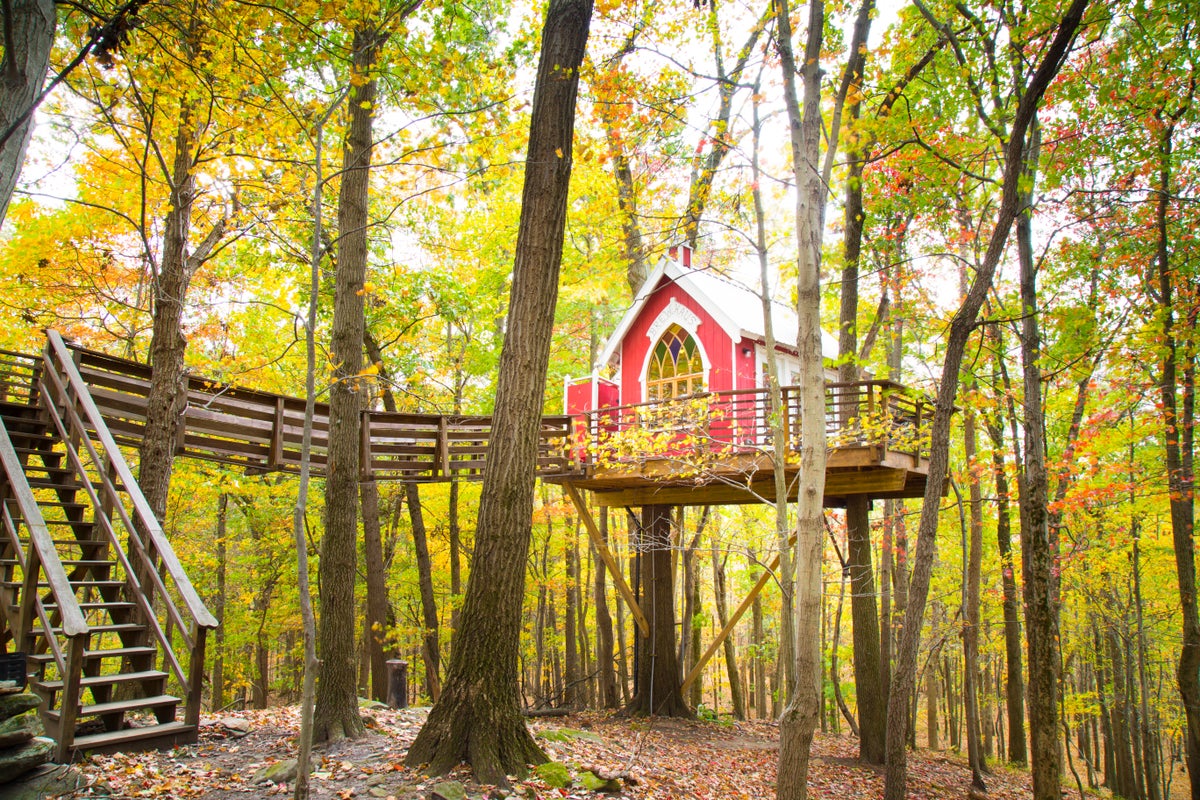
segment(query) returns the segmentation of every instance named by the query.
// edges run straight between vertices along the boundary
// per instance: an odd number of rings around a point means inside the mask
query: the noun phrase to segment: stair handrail
[[[41,621],[51,653],[62,675],[68,675],[68,665],[53,634],[51,622],[37,591],[36,575],[40,568],[60,613],[62,634],[69,640],[88,635],[90,631],[37,502],[26,479],[24,470],[4,423],[0,420],[0,459],[9,487],[29,534],[30,556],[37,560],[32,565],[14,541],[14,549],[24,575],[25,586],[22,591],[20,617],[23,629],[16,631],[16,642],[31,632],[24,627],[31,622],[30,603]]]
[[[123,487],[133,506],[135,530],[139,530],[148,538],[148,543],[161,559],[163,568],[170,577],[193,622],[198,628],[215,629],[219,624],[199,596],[187,575],[134,477],[119,447],[107,427],[67,346],[59,333],[51,328],[47,333],[47,346],[46,359],[48,368],[57,366],[59,374],[66,378],[86,421],[105,451],[109,467]]]

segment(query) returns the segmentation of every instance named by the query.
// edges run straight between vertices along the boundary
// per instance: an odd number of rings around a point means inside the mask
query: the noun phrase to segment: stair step
[[[177,697],[169,695],[158,695],[156,696],[114,701],[80,706],[79,717],[100,716],[124,712],[178,705],[182,701]],[[61,709],[43,711],[44,715],[56,721],[61,718]]]
[[[108,675],[90,676],[81,677],[80,686],[85,687],[110,686],[156,680],[163,680],[167,677],[167,673],[157,670],[150,670],[139,672],[117,673]],[[60,691],[64,682],[60,679],[46,681],[36,680],[30,683],[36,690],[51,691]]]
[[[121,610],[129,610],[136,607],[136,603],[127,601],[113,601],[111,602],[101,601],[78,603],[79,608],[84,611],[105,609],[110,611]],[[49,600],[44,600],[42,604],[45,609],[49,610],[57,608],[58,604]],[[20,608],[19,604],[10,604],[9,608],[15,612]]]
[[[114,633],[145,631],[146,625],[139,623],[121,623],[118,624],[89,625],[91,634]],[[41,635],[44,629],[39,626],[33,628],[30,632],[31,635]],[[55,634],[61,634],[61,628],[56,627],[51,629]]]
[[[74,739],[73,750],[77,752],[103,753],[128,749],[129,743],[140,742],[139,749],[150,747],[163,748],[193,743],[197,740],[198,732],[196,726],[188,725],[182,722],[175,721],[161,724],[79,736]]]
[[[83,587],[92,588],[99,590],[108,589],[119,589],[125,585],[123,581],[115,580],[71,580],[72,586],[79,588]],[[23,583],[19,581],[0,581],[0,588],[19,589],[23,588]],[[47,584],[41,580],[38,585],[41,588],[46,588]]]
[[[157,654],[157,648],[150,646],[134,646],[108,649],[84,650],[84,661],[99,661],[104,659],[146,656],[152,656]],[[53,657],[50,653],[27,654],[27,661],[32,664],[41,664],[53,662]]]

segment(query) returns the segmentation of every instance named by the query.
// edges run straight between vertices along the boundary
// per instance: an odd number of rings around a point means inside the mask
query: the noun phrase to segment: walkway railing
[[[597,466],[615,466],[656,458],[665,458],[680,462],[724,456],[770,452],[774,447],[771,400],[766,388],[703,393],[664,401],[598,409],[576,417],[573,439],[577,457]],[[928,454],[928,429],[933,407],[924,396],[890,380],[826,384],[825,422],[829,450],[874,446],[924,459]],[[800,445],[800,386],[782,387],[782,421],[787,432],[786,453],[797,453]]]

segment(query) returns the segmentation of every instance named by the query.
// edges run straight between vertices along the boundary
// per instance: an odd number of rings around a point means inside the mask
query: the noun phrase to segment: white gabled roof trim
[[[649,274],[641,289],[600,352],[598,366],[608,365],[616,358],[618,348],[653,293],[665,279],[676,284],[700,304],[726,333],[735,345],[742,337],[761,341],[765,336],[765,326],[762,318],[761,297],[757,292],[731,279],[709,272],[688,268],[664,257]],[[794,350],[794,337],[799,329],[795,311],[775,300],[772,304],[772,318],[775,336],[781,347]],[[822,330],[822,348],[825,359],[836,359],[838,354],[837,340]]]

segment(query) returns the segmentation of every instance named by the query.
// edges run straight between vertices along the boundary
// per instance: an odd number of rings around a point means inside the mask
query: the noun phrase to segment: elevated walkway
[[[42,698],[41,714],[62,762],[84,752],[169,746],[197,739],[206,636],[217,624],[194,589],[139,488],[122,451],[138,446],[144,431],[151,367],[67,344],[51,330],[42,356],[0,352],[0,646],[27,654],[30,685]],[[565,487],[606,561],[611,559],[581,496],[586,489],[604,506],[758,503],[774,498],[770,404],[764,391],[705,394],[654,405],[601,409],[582,416],[546,416],[542,422],[536,474]],[[930,410],[925,400],[895,383],[873,381],[828,386],[829,459],[826,502],[836,506],[848,496],[920,497],[928,468],[923,444]],[[298,472],[305,403],[302,399],[230,386],[189,374],[175,454],[257,472]],[[486,470],[492,430],[490,417],[363,411],[360,471],[364,479],[428,482],[480,479]],[[792,497],[799,455],[797,392],[784,388],[785,463]],[[311,466],[317,475],[325,468],[328,439],[328,405],[316,404]],[[614,579],[644,632],[648,625],[618,570]]]

